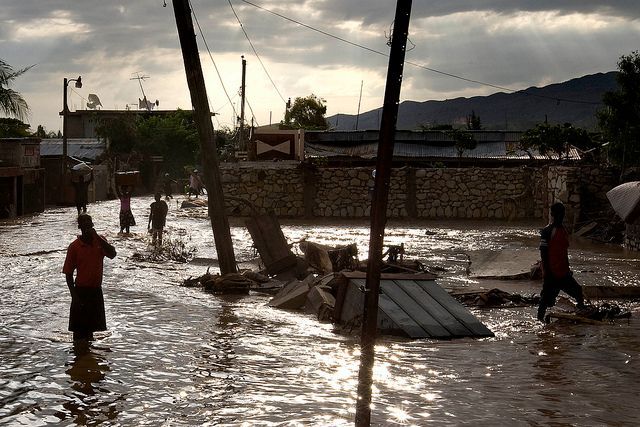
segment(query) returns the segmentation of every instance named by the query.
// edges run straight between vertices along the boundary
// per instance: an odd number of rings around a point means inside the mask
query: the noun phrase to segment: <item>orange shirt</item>
[[[85,243],[79,237],[69,245],[64,265],[62,270],[64,274],[73,274],[74,270],[78,270],[75,282],[77,287],[100,287],[102,283],[103,267],[103,260],[106,255],[101,245],[95,237],[90,244]]]

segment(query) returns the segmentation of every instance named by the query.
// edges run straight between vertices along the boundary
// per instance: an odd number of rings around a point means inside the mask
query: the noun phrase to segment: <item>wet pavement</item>
[[[134,253],[148,253],[150,241],[146,228],[150,197],[136,197],[131,203],[138,223],[131,236],[118,236],[118,201],[106,201],[88,206],[97,230],[115,245],[119,256],[106,262],[104,289],[109,330],[88,347],[74,346],[67,325],[70,298],[61,270],[66,248],[77,233],[74,208],[52,208],[41,214],[0,223],[0,425],[192,425],[349,425],[353,423],[359,356],[358,338],[335,333],[331,325],[318,323],[311,315],[278,310],[265,306],[269,296],[220,297],[177,285],[186,277],[202,275],[210,265],[215,272],[215,247],[206,209],[181,210],[175,200],[170,203],[167,238],[197,252],[192,262],[137,262],[131,258]],[[631,320],[605,326],[552,324],[545,326],[534,320],[535,306],[471,311],[496,334],[495,338],[442,341],[382,337],[377,344],[372,419],[375,425],[637,425],[640,420],[638,372],[640,368],[640,304],[624,303],[633,313]],[[469,250],[536,248],[538,223],[430,222],[388,224],[386,244],[404,244],[408,255],[441,272],[440,285],[456,290],[498,288],[527,295],[539,291],[539,283],[523,281],[479,281],[468,278]],[[640,258],[617,247],[575,241],[571,251],[571,264],[580,283],[594,285],[640,286]],[[366,258],[369,230],[367,222],[322,220],[316,222],[282,221],[284,234],[291,242],[305,239],[332,245],[357,243],[361,258]],[[231,219],[236,258],[245,268],[257,264],[250,237],[241,220]]]

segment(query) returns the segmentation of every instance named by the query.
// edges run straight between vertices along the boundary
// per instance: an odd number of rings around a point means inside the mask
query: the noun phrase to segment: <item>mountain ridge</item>
[[[541,87],[534,86],[512,93],[498,92],[487,96],[461,97],[444,100],[415,101],[409,100],[400,103],[398,116],[397,129],[402,130],[420,129],[422,125],[430,126],[452,124],[456,126],[465,126],[466,117],[473,112],[481,119],[482,128],[488,130],[526,130],[546,121],[552,124],[570,123],[576,127],[595,130],[597,126],[596,112],[601,106],[602,95],[606,92],[616,90],[616,71],[586,75],[559,83],[554,83]],[[339,113],[327,118],[331,128],[335,130],[355,130],[356,116]],[[360,114],[358,121],[358,130],[377,129],[382,110],[378,108]]]

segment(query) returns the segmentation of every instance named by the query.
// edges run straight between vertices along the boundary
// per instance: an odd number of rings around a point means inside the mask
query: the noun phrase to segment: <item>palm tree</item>
[[[14,79],[21,75],[34,66],[30,66],[16,71],[8,64],[4,61],[0,59],[0,111],[7,115],[12,116],[21,120],[25,118],[29,108],[23,97],[17,92],[9,88]]]

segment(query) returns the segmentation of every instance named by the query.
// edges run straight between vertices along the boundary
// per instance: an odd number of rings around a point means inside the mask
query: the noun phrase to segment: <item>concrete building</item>
[[[40,163],[40,138],[6,138],[0,140],[0,218],[11,218],[26,214],[44,211],[45,203],[45,172]]]

